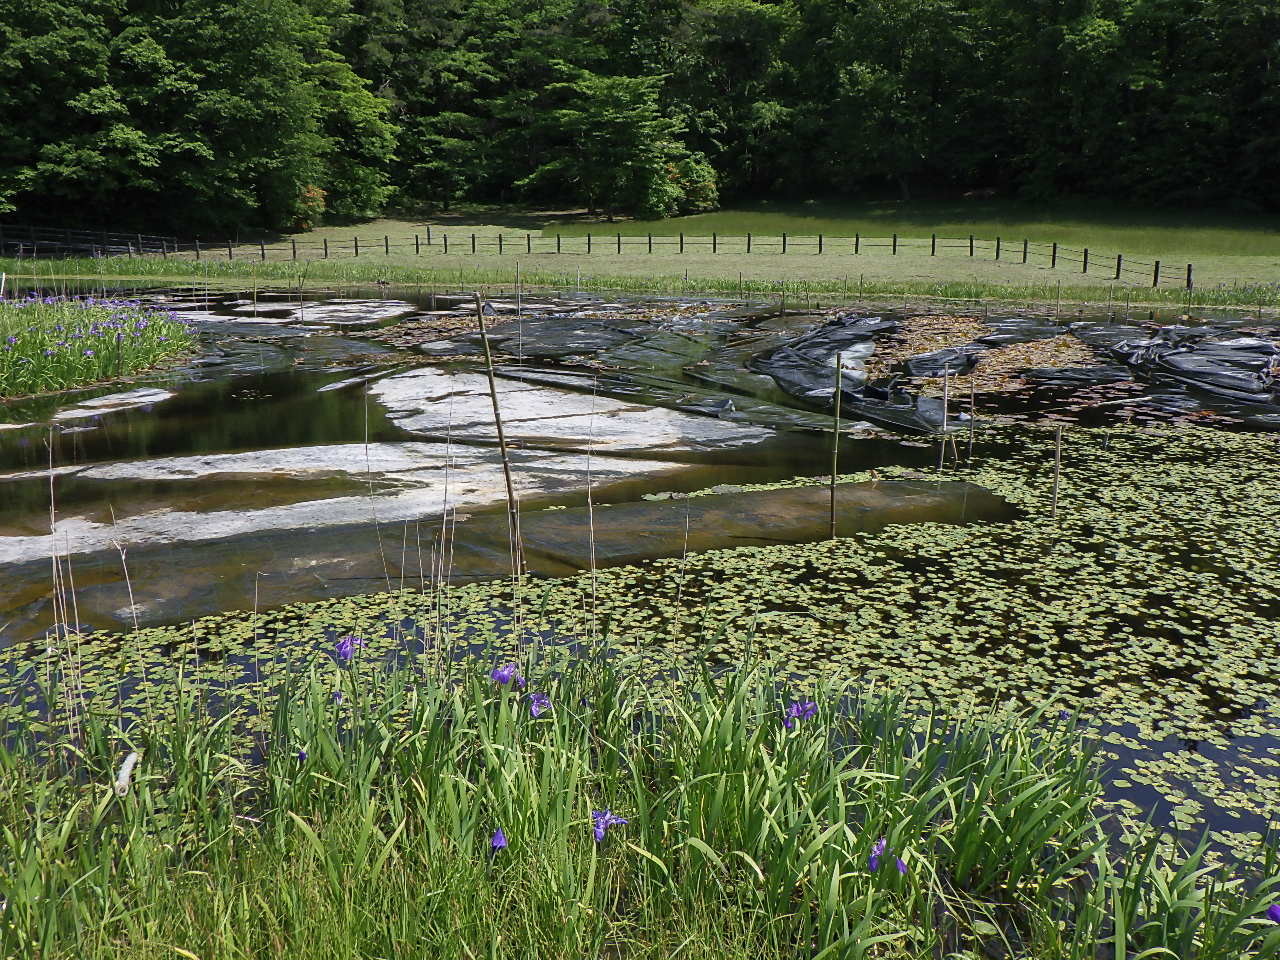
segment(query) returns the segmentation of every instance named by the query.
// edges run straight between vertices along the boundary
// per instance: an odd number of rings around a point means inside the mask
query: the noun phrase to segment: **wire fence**
[[[963,257],[1062,270],[1126,285],[1194,289],[1194,264],[1175,265],[1051,242],[976,236],[889,237],[816,235],[620,234],[484,233],[432,230],[406,237],[326,237],[312,240],[240,241],[183,240],[168,236],[71,230],[0,224],[0,256],[40,259],[83,257],[148,257],[233,260],[254,259],[262,262],[303,261],[383,256],[480,255],[612,255],[710,252],[717,255],[800,254],[843,256],[924,254],[934,257]]]

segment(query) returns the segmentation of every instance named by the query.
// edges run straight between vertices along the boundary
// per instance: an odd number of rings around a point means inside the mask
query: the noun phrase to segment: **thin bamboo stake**
[[[944,367],[944,383],[943,412],[938,463],[937,471],[941,473],[945,463],[947,433],[949,422],[949,367]]]
[[[1052,495],[1051,518],[1056,519],[1058,512],[1058,507],[1060,483],[1060,475],[1062,448],[1063,428],[1060,423],[1055,430],[1055,456]]]
[[[837,523],[836,500],[836,489],[838,470],[838,459],[840,428],[842,384],[842,377],[841,354],[837,351],[835,358],[834,426],[832,445],[832,458],[830,484],[830,539],[836,539]]]
[[[483,303],[479,292],[474,294],[477,321],[485,356],[487,375],[507,494],[508,509],[509,536],[514,576],[519,579],[523,571],[523,565],[518,506],[496,389],[493,359],[487,332],[484,321]]]

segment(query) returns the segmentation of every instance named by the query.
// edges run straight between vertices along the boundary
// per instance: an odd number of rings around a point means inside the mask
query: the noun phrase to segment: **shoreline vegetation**
[[[835,957],[918,958],[1158,956],[1227,960],[1280,954],[1275,852],[1228,874],[1206,862],[1207,843],[1171,850],[1152,830],[1118,838],[1095,808],[1102,791],[1094,752],[1070,714],[908,705],[901,696],[848,682],[797,687],[783,673],[751,661],[723,673],[670,671],[656,681],[625,659],[575,657],[533,645],[511,660],[424,661],[388,669],[358,634],[334,636],[306,674],[278,677],[262,699],[222,713],[209,692],[183,685],[149,689],[141,716],[81,699],[73,669],[51,674],[40,690],[49,722],[7,728],[0,754],[0,855],[10,866],[0,907],[0,943],[6,956],[58,958],[385,957]]]
[[[133,300],[114,298],[39,296],[34,294],[13,299],[0,299],[0,401],[47,394],[114,381],[142,372],[189,351],[196,341],[192,328],[168,311]]]
[[[850,273],[806,277],[749,275],[732,267],[704,272],[640,273],[612,272],[616,265],[597,261],[576,261],[576,269],[548,269],[521,259],[519,269],[512,258],[456,258],[437,266],[396,263],[382,258],[272,262],[249,260],[203,261],[116,257],[40,261],[3,259],[0,265],[12,281],[56,289],[67,284],[90,284],[96,289],[110,289],[130,284],[231,286],[238,282],[297,291],[344,287],[435,288],[440,292],[476,288],[504,294],[576,291],[583,292],[736,297],[825,298],[827,302],[902,298],[922,302],[985,302],[1031,306],[1046,309],[1085,305],[1124,308],[1181,307],[1185,312],[1203,306],[1255,310],[1280,309],[1280,283],[1261,282],[1188,289],[1098,283],[1039,276],[1016,282],[986,279],[893,279]]]

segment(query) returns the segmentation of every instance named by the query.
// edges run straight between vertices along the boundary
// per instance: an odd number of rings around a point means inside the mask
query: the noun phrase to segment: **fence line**
[[[486,234],[427,230],[408,239],[392,240],[389,235],[371,238],[352,235],[350,239],[289,240],[270,242],[180,240],[176,237],[45,228],[0,224],[0,256],[44,259],[78,257],[145,256],[281,261],[314,260],[369,256],[496,253],[500,255],[581,254],[604,256],[640,252],[649,255],[665,247],[683,254],[701,246],[713,254],[800,253],[861,256],[872,250],[888,250],[890,256],[927,249],[930,257],[957,251],[968,258],[1069,270],[1123,284],[1195,288],[1193,263],[1182,268],[1128,257],[1121,253],[1101,254],[1086,247],[1072,248],[1054,242],[979,236],[877,237],[824,235],[688,234],[536,234],[530,232]]]

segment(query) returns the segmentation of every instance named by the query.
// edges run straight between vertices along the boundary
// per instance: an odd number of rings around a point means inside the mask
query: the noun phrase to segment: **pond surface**
[[[363,592],[422,578],[437,543],[450,542],[449,582],[501,576],[511,562],[505,538],[505,481],[474,315],[462,296],[348,298],[181,290],[138,291],[138,299],[165,302],[199,327],[202,348],[190,361],[132,383],[0,405],[0,564],[0,636],[10,642],[31,637],[54,622],[51,555],[63,557],[79,623],[94,629],[172,622],[209,612]],[[823,335],[830,314],[704,301],[606,301],[572,296],[535,303],[493,300],[488,322],[519,510],[540,517],[526,528],[549,544],[577,535],[585,504],[630,503],[655,494],[777,481],[830,473],[831,390],[797,391],[788,379],[763,373],[760,358]],[[1140,379],[1101,363],[971,396],[973,417],[1074,419],[1089,423],[1209,417],[1230,426],[1276,427],[1275,412]],[[847,395],[838,468],[846,473],[887,464],[926,467],[937,458],[937,439],[895,432],[880,403]],[[985,319],[975,350],[1051,341],[1069,331],[1097,352],[1150,331],[1136,319],[1011,317]],[[938,488],[914,518],[990,519],[1002,511],[959,486]],[[700,548],[741,544],[719,514],[691,532]],[[556,549],[526,546],[533,572],[565,573],[583,559],[548,561]],[[814,523],[776,532],[776,539],[795,543],[822,537],[828,523],[816,505]],[[859,355],[894,354],[894,340],[862,342]],[[631,562],[646,551],[601,551],[597,563]],[[637,514],[611,536],[647,533],[648,520]],[[949,410],[950,429],[967,430],[961,396]],[[647,547],[650,558],[672,554],[670,536]],[[1250,326],[1246,317],[1217,319],[1223,330]],[[744,493],[737,498],[743,517],[760,516]],[[885,501],[880,512],[900,520],[913,517]],[[813,369],[819,380],[835,372],[819,359]],[[916,349],[909,335],[897,343],[897,355]],[[859,374],[846,359],[846,390]]]
[[[1274,759],[1280,680],[1270,669],[1280,611],[1280,541],[1268,533],[1280,508],[1277,405],[1264,403],[1277,330],[1242,316],[916,317],[876,311],[799,311],[707,301],[565,298],[493,301],[488,323],[518,511],[522,564],[537,580],[547,639],[596,637],[597,621],[626,625],[609,640],[643,655],[732,663],[762,646],[806,676],[845,671],[931,699],[1007,698],[1080,710],[1113,765],[1111,796],[1137,813],[1156,810],[1187,830],[1207,823],[1233,849],[1269,828],[1280,800],[1280,761]],[[163,659],[189,639],[254,689],[263,650],[321,650],[339,632],[361,630],[386,655],[443,616],[430,586],[459,583],[457,623],[479,645],[508,630],[499,583],[512,573],[511,527],[482,346],[464,297],[349,298],[173,290],[138,293],[174,305],[201,330],[199,356],[131,383],[0,405],[0,656],[8,647],[8,669],[28,670],[30,641],[64,617],[96,630],[130,628]],[[842,414],[838,472],[859,477],[836,488],[836,542],[831,540],[832,345],[840,346]],[[85,640],[85,683],[110,685],[118,644],[111,637]],[[1049,426],[1067,424],[1059,518],[1048,518],[1055,459]],[[693,610],[725,627],[712,648],[696,650],[682,631]],[[861,389],[900,374],[892,389]],[[1186,371],[1215,377],[1200,389]]]

